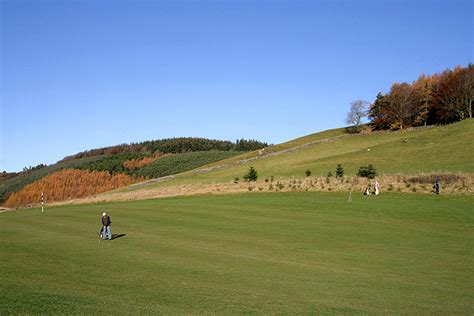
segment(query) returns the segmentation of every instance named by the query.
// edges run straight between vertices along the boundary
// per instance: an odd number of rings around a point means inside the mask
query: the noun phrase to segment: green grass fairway
[[[43,214],[37,209],[0,213],[0,314],[18,313],[75,314],[190,314],[306,313],[325,314],[474,314],[474,198],[470,196],[444,196],[385,194],[378,197],[353,196],[353,203],[346,202],[347,194],[331,193],[277,193],[267,194],[249,193],[237,195],[184,197],[97,205],[66,206],[47,209]],[[99,242],[97,234],[101,213],[105,210],[111,213],[113,234],[127,234],[112,241]]]

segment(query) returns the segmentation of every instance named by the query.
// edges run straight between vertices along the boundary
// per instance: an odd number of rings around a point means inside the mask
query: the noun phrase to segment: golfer
[[[107,212],[103,212],[102,217],[102,226],[103,224],[102,232],[102,239],[105,239],[107,235],[108,240],[111,240],[112,235],[111,232],[111,228],[110,226],[111,222],[110,217],[105,213]]]
[[[439,177],[438,179],[437,177],[433,186],[433,192],[436,194],[440,194],[441,189],[441,185]]]

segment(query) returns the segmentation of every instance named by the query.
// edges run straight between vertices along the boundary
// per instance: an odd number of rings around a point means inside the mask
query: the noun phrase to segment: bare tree
[[[350,131],[355,132],[359,132],[361,128],[362,120],[365,117],[367,117],[367,112],[369,108],[370,103],[368,101],[362,100],[358,100],[351,102],[351,107],[349,112],[347,113],[346,124],[349,124],[351,127]]]

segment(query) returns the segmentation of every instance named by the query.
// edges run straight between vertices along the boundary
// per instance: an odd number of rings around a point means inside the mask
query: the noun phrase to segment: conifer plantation
[[[133,178],[127,175],[120,173],[112,175],[107,172],[70,169],[65,169],[47,176],[36,182],[29,184],[23,188],[20,192],[12,193],[6,201],[4,206],[11,207],[15,207],[33,205],[38,204],[40,193],[44,192],[48,202],[53,202],[89,196],[119,188],[141,180],[140,178]]]

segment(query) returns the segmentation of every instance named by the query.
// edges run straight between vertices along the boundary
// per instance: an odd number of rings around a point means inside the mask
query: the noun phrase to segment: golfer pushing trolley
[[[106,212],[103,212],[102,217],[102,228],[101,233],[100,235],[101,239],[105,239],[107,237],[108,240],[111,240],[112,237],[110,224],[111,224],[110,216],[107,215]]]

